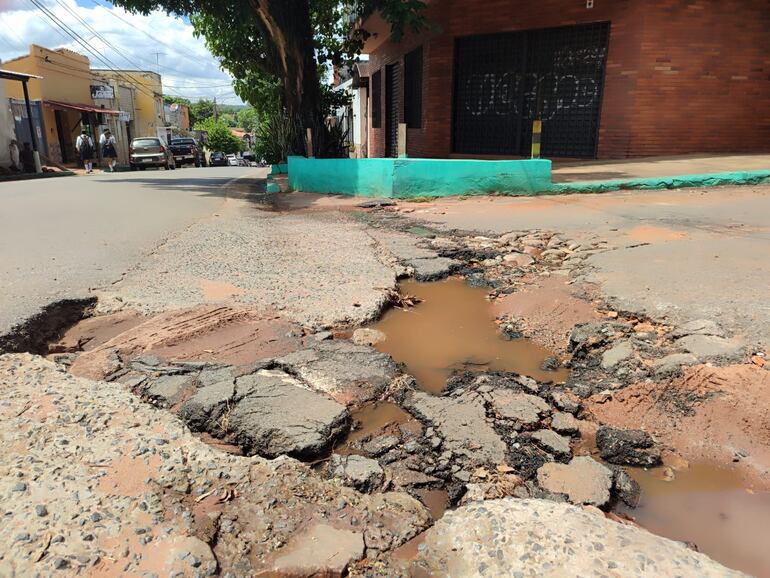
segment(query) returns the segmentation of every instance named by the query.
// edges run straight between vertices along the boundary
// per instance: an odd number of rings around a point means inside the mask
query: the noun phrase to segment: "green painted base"
[[[534,194],[548,189],[551,184],[551,162],[547,160],[517,160],[495,161],[464,159],[371,158],[361,159],[310,159],[303,157],[289,157],[289,185],[292,190],[322,193],[332,193],[370,197],[402,198],[454,196],[459,195],[500,193],[515,194]]]
[[[278,193],[282,192],[280,187],[277,183],[273,182],[268,182],[266,186],[266,192],[269,193]]]
[[[621,190],[639,190],[674,189],[692,187],[706,187],[730,185],[756,184],[770,181],[770,170],[761,170],[757,171],[745,171],[703,174],[681,175],[677,176],[611,180],[569,183],[556,183],[551,186],[549,192],[559,194],[590,193],[597,193]]]
[[[271,165],[271,170],[270,175],[285,174],[289,173],[288,172],[288,164],[275,164]]]

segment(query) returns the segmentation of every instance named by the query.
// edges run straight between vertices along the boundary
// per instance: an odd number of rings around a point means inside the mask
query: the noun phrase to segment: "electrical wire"
[[[147,91],[144,85],[140,85],[123,75],[116,67],[117,65],[105,56],[103,57],[88,41],[84,39],[76,32],[70,28],[51,11],[37,0],[28,0],[35,6],[49,19],[60,28],[84,49],[92,55],[98,60],[105,64],[109,70],[110,70],[125,82],[132,85],[138,90],[144,94],[153,98],[156,96],[152,93]]]

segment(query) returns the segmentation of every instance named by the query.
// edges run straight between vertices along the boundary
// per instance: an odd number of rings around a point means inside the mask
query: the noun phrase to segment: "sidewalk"
[[[754,155],[692,155],[661,157],[649,157],[630,160],[626,159],[610,161],[561,161],[557,160],[553,161],[552,177],[553,183],[570,183],[624,179],[635,179],[707,174],[770,170],[770,154]]]

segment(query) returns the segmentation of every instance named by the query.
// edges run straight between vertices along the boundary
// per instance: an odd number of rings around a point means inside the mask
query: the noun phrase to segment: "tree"
[[[249,107],[238,112],[237,115],[237,122],[239,126],[249,133],[253,133],[259,123],[259,116],[254,108]]]
[[[222,120],[214,121],[213,116],[203,121],[199,122],[194,125],[194,130],[203,130],[208,132],[208,147],[213,151],[220,151],[229,154],[233,154],[243,150],[244,146],[242,140],[232,134],[226,122]]]
[[[163,100],[164,104],[174,104],[174,103],[187,105],[188,107],[191,105],[191,101],[185,98],[176,96],[164,95]]]
[[[189,109],[190,123],[193,126],[210,118],[213,118],[214,114],[214,102],[211,100],[203,99],[199,99],[198,102],[191,104]]]
[[[369,32],[359,28],[350,29],[350,23],[378,9],[390,24],[393,37],[398,40],[406,29],[418,30],[426,24],[423,12],[424,0],[236,0],[225,2],[218,0],[114,0],[115,4],[144,13],[160,8],[190,18],[196,30],[205,37],[209,47],[236,80],[235,86],[242,97],[258,106],[251,98],[258,92],[276,90],[280,98],[279,104],[289,118],[305,127],[318,128],[323,126],[323,107],[318,64],[340,65],[352,59],[359,51]],[[324,147],[320,133],[314,141],[317,147]]]

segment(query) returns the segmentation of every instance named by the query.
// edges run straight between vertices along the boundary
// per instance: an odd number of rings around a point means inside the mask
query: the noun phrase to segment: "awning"
[[[92,105],[68,103],[51,100],[43,100],[44,104],[53,108],[61,108],[80,111],[106,114],[111,115],[119,115],[121,111],[102,108]]]
[[[12,71],[8,70],[0,69],[0,78],[10,80],[15,80],[25,82],[31,79],[39,79],[43,77],[34,75]]]

